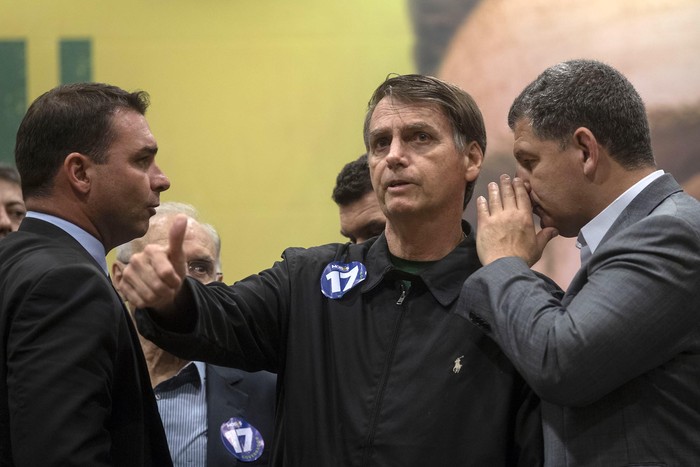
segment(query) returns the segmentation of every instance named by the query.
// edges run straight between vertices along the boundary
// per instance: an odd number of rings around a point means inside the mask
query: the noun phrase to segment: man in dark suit
[[[700,465],[700,328],[697,321],[700,308],[700,203],[684,192],[672,176],[656,169],[644,104],[628,80],[613,68],[593,60],[574,60],[550,67],[523,91],[510,108],[508,121],[515,134],[514,152],[518,178],[501,177],[500,184],[489,183],[488,197],[477,200],[478,221],[477,248],[484,267],[464,281],[458,312],[482,328],[498,343],[542,400],[546,466]],[[582,265],[563,297],[546,292],[543,281],[528,268],[537,261],[548,241],[556,235],[578,238]],[[532,220],[533,211],[540,219],[542,230],[536,233]]]
[[[28,212],[19,229],[0,242],[0,466],[172,466],[138,338],[127,311],[109,280],[105,255],[111,248],[144,234],[159,202],[159,193],[169,188],[169,181],[155,163],[157,144],[144,117],[149,97],[143,92],[130,93],[113,86],[93,82],[60,86],[40,96],[31,105],[19,127],[15,155]]]
[[[268,465],[273,432],[276,389],[276,375],[265,371],[251,372],[181,359],[161,349],[147,339],[140,337],[141,342],[175,466],[200,465],[210,467],[221,467],[237,465],[239,459],[245,458],[247,465]],[[187,232],[183,245],[188,267],[187,274],[205,284],[223,279],[220,259],[221,243],[219,235],[211,225],[199,222],[196,210],[189,204],[166,202],[157,208],[146,235],[118,247],[116,260],[112,267],[112,278],[116,288],[120,291],[123,270],[133,254],[142,251],[148,244],[167,245],[169,232],[176,215],[183,214],[188,218]],[[239,452],[222,441],[221,430],[233,418],[250,426],[250,434],[258,434],[263,444],[249,456],[245,456],[242,443]]]

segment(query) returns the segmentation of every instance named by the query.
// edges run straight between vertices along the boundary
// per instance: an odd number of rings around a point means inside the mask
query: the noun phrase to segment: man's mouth
[[[409,185],[409,182],[408,182],[401,180],[392,180],[394,181],[390,181],[387,185],[387,189],[394,189]]]

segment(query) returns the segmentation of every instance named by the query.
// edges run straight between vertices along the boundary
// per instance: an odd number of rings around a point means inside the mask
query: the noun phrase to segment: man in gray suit
[[[683,192],[673,177],[656,168],[650,145],[650,134],[643,102],[628,80],[613,68],[593,60],[574,60],[550,67],[523,91],[510,108],[508,122],[515,135],[514,152],[517,163],[517,178],[501,177],[500,184],[489,183],[487,198],[477,199],[478,222],[477,249],[484,267],[470,276],[464,284],[457,312],[480,327],[495,340],[542,399],[546,466],[700,465],[700,253],[700,203]],[[546,291],[544,281],[528,268],[538,260],[547,242],[555,236],[578,237],[583,264],[565,294],[557,296]],[[542,228],[536,233],[531,213],[538,215]]]

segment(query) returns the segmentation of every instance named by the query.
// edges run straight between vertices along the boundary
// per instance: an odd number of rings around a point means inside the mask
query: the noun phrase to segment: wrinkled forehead
[[[200,257],[205,253],[213,259],[216,260],[216,247],[215,242],[210,233],[202,224],[192,218],[188,218],[187,230],[184,238],[183,247],[186,256],[192,255],[196,255]],[[152,244],[167,245],[169,240],[169,233],[176,216],[156,216],[151,219],[149,229],[147,235],[147,243]]]
[[[451,124],[445,113],[439,105],[431,101],[408,102],[397,99],[391,96],[387,96],[380,101],[375,108],[370,119],[368,129],[370,135],[375,132],[399,126],[422,124],[438,127],[445,126],[451,129]]]

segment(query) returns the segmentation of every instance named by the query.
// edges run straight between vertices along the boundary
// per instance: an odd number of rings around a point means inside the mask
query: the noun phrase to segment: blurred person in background
[[[386,218],[379,205],[378,200],[372,186],[367,158],[367,154],[364,154],[357,159],[346,164],[337,176],[336,183],[332,193],[332,198],[339,208],[341,235],[345,236],[353,243],[361,243],[373,237],[380,235],[384,230],[386,222]]]
[[[139,335],[175,467],[195,466],[220,467],[238,465],[242,452],[231,451],[222,441],[220,434],[221,427],[232,419],[240,420],[259,433],[264,447],[258,459],[247,459],[239,465],[269,465],[269,453],[272,442],[276,388],[276,375],[265,371],[251,373],[233,368],[228,368],[182,359],[161,349],[148,340]],[[115,261],[112,266],[112,279],[119,292],[123,271],[132,255],[141,252],[148,244],[167,245],[169,232],[176,215],[185,215],[188,223],[183,248],[187,263],[187,275],[204,284],[223,280],[220,257],[221,243],[219,235],[211,225],[199,222],[197,211],[190,205],[174,202],[164,202],[156,210],[146,235],[118,247]],[[127,303],[132,314],[134,309]]]
[[[0,164],[0,238],[4,237],[11,232],[16,231],[19,227],[20,223],[26,214],[26,210],[22,194],[20,179],[19,174],[14,167],[7,166]]]

